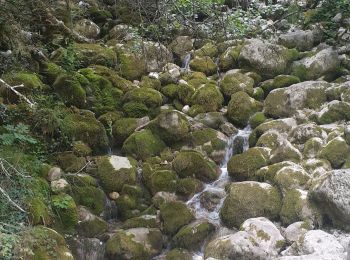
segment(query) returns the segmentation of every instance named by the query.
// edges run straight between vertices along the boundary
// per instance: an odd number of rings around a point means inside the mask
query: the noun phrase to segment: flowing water
[[[230,178],[228,174],[227,165],[232,155],[246,151],[249,147],[248,139],[251,132],[250,126],[248,126],[242,130],[241,130],[235,135],[230,138],[227,147],[226,154],[221,166],[221,174],[217,180],[211,183],[205,185],[205,188],[200,192],[196,194],[186,203],[189,207],[193,209],[196,219],[206,219],[216,226],[219,231],[221,225],[219,213],[223,202],[225,198],[225,188],[226,184],[230,182]],[[203,207],[203,200],[202,198],[205,193],[215,194],[217,199],[215,204],[210,207]],[[193,259],[201,259],[203,254],[203,249],[202,252],[199,252],[194,255]]]

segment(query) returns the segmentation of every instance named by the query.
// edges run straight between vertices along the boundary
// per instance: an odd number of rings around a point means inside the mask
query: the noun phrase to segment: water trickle
[[[230,159],[234,154],[239,153],[248,149],[249,147],[248,139],[251,132],[250,126],[248,126],[242,130],[241,130],[235,135],[230,138],[227,146],[227,150],[223,161],[221,167],[221,174],[217,180],[209,184],[206,184],[204,190],[194,195],[186,204],[193,209],[194,212],[197,219],[203,218],[208,220],[212,223],[219,227],[220,225],[220,220],[219,211],[225,197],[225,185],[230,181],[227,169],[227,164]],[[203,197],[209,193],[213,194],[213,198],[210,205],[211,206],[203,207]],[[237,149],[234,144],[236,140],[242,143],[242,147]]]
[[[186,71],[188,71],[189,65],[191,58],[191,54],[189,53],[187,53],[184,58],[182,66],[182,70],[183,69]]]

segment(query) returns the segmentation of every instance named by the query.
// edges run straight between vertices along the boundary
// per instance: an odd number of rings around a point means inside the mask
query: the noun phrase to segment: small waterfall
[[[189,53],[187,53],[184,58],[182,66],[182,69],[186,72],[187,72],[189,68],[189,64],[191,59],[191,54]]]
[[[241,130],[235,135],[230,138],[227,147],[226,154],[221,166],[221,174],[217,180],[209,184],[206,184],[204,190],[194,195],[186,204],[193,209],[196,219],[206,219],[212,223],[217,226],[218,230],[221,226],[220,217],[219,212],[224,200],[226,195],[225,191],[225,187],[230,181],[227,169],[227,165],[232,155],[240,153],[247,150],[249,148],[249,144],[248,139],[251,132],[250,126],[248,126],[242,130]],[[210,192],[214,198],[213,204],[208,207],[203,207],[203,197]],[[201,258],[203,250],[202,248],[201,252],[196,253],[193,257],[193,259],[203,259]]]

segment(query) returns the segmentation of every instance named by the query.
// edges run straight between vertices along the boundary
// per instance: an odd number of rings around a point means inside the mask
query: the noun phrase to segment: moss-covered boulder
[[[122,147],[122,151],[126,154],[134,157],[138,159],[145,159],[152,156],[157,155],[166,148],[165,144],[159,137],[154,134],[149,130],[142,130],[142,131],[134,133],[127,138]]]
[[[194,40],[189,36],[185,36],[182,35],[178,36],[170,43],[169,47],[175,55],[176,56],[182,60],[188,52],[190,52],[193,48],[193,44]]]
[[[218,128],[227,121],[222,112],[209,112],[207,113],[203,113],[196,115],[195,120],[196,120],[210,128],[216,129],[220,129]]]
[[[217,111],[221,108],[224,101],[223,95],[222,94],[219,89],[216,85],[211,83],[208,83],[198,88],[197,88],[192,97],[192,104],[195,105],[199,105],[203,107],[205,112]]]
[[[218,52],[218,49],[216,45],[212,42],[209,42],[205,44],[199,49],[194,52],[195,56],[201,57],[206,56],[208,56],[212,58],[216,58],[214,57],[217,56]]]
[[[310,57],[306,57],[299,61],[294,61],[292,68],[292,74],[298,76],[302,81],[311,80],[315,80],[319,78],[324,75],[328,75],[336,73],[340,65],[340,61],[339,56],[337,52],[331,48],[327,48],[322,50],[314,55]]]
[[[76,203],[72,197],[66,194],[59,194],[51,197],[51,201],[53,209],[56,214],[55,227],[59,230],[64,233],[71,234],[75,232],[75,228],[78,222],[78,216]]]
[[[299,144],[303,144],[309,140],[313,138],[324,138],[325,134],[325,133],[322,129],[322,128],[313,123],[307,123],[299,125],[292,130],[289,136],[291,137],[291,142],[294,143]]]
[[[265,78],[273,77],[278,75],[283,74],[288,70],[290,65],[292,61],[298,58],[298,52],[294,49],[290,50],[282,46],[273,44],[257,39],[251,39],[246,41],[240,51],[240,54],[238,59],[240,67],[251,69],[258,72],[260,74]]]
[[[254,129],[266,121],[266,118],[263,112],[257,112],[251,116],[249,120],[249,122],[250,126]]]
[[[192,260],[192,254],[188,251],[184,249],[180,249],[176,248],[177,249],[170,250],[166,255],[166,260],[176,260],[180,259],[185,260]]]
[[[281,162],[273,164],[263,167],[256,171],[254,175],[253,174],[252,179],[257,181],[264,182],[274,183],[274,179],[277,172],[281,169],[285,167],[292,166],[290,167],[297,166],[295,163],[288,161],[284,161],[282,162]]]
[[[63,120],[61,128],[64,133],[73,141],[81,141],[87,144],[92,148],[95,153],[97,152],[106,151],[108,147],[108,140],[105,128],[93,115],[85,113],[87,114],[68,114]]]
[[[121,76],[122,76],[129,80],[133,80],[141,78],[141,76],[146,74],[147,70],[147,66],[144,60],[140,57],[134,53],[129,52],[124,50],[120,50],[119,52],[118,50],[118,62]]]
[[[98,176],[101,182],[101,184],[104,189],[107,193],[114,191],[120,192],[125,184],[134,184],[136,181],[136,169],[132,162],[127,157],[113,156],[107,156],[100,159],[98,163]]]
[[[123,228],[127,229],[134,228],[144,227],[147,228],[157,228],[159,225],[159,220],[157,216],[155,215],[142,215],[142,216],[131,218],[127,220],[123,223]]]
[[[79,157],[74,154],[75,153],[69,152],[64,152],[66,153],[62,153],[58,154],[56,159],[61,168],[66,172],[70,172],[72,173],[77,172],[83,168],[86,164],[86,161],[84,157]]]
[[[53,222],[53,214],[52,210],[48,207],[47,203],[45,203],[44,199],[43,199],[39,197],[33,197],[35,198],[31,198],[28,202],[29,208],[28,207],[29,215],[29,219],[31,224],[34,225],[51,225]]]
[[[155,194],[160,191],[170,192],[174,192],[176,191],[177,183],[177,176],[175,172],[170,170],[158,170],[151,172],[151,174],[147,174],[147,176],[144,175],[143,177],[146,181],[146,186],[148,187],[152,194]]]
[[[161,252],[163,245],[163,240],[162,235],[159,229],[137,228],[123,230],[119,230],[106,242],[106,256],[110,259],[118,259],[122,260],[135,259],[149,259]]]
[[[292,165],[294,166],[286,166],[277,171],[274,178],[274,182],[279,188],[282,192],[285,192],[292,189],[302,189],[304,188],[311,177],[301,166],[297,165]]]
[[[74,258],[67,245],[63,236],[54,230],[43,226],[36,226],[31,228],[30,228],[23,233],[16,249],[18,259],[39,259],[52,260],[56,259],[69,260],[73,260]]]
[[[252,182],[237,182],[229,185],[227,189],[228,194],[220,210],[220,215],[221,219],[226,226],[238,228],[248,218],[263,216],[270,219],[276,219],[280,211],[282,205],[281,196],[278,190],[272,186],[266,183]]]
[[[77,230],[79,235],[92,238],[101,235],[105,232],[106,232],[108,227],[107,222],[91,213],[84,207],[78,207],[78,210],[79,222],[77,226]]]
[[[212,159],[216,162],[220,163],[224,160],[228,141],[228,138],[222,133],[213,129],[207,128],[196,130],[191,133],[191,144],[197,149],[199,149],[204,152]]]
[[[160,207],[160,216],[163,223],[163,229],[165,233],[172,235],[176,233],[180,228],[191,222],[194,218],[193,214],[189,208],[184,203],[177,201],[170,201],[172,202],[167,202],[163,203]]]
[[[177,183],[176,194],[181,197],[188,198],[192,197],[194,195],[202,190],[203,190],[204,186],[202,182],[195,178],[188,177],[186,178],[178,179]]]
[[[337,137],[328,142],[323,149],[319,152],[319,157],[328,160],[331,164],[333,168],[341,168],[341,167],[350,156],[350,147],[345,141],[342,137]]]
[[[230,72],[229,70],[229,72],[225,74],[225,75],[220,83],[220,88],[223,93],[226,97],[230,97],[233,94],[237,92],[242,91],[246,92],[248,95],[252,96],[253,93],[254,81],[252,78],[246,75],[239,72]]]
[[[162,94],[158,91],[154,89],[148,88],[136,88],[130,91],[129,91],[125,94],[124,99],[123,98],[124,103],[131,102],[141,103],[150,108],[155,108],[161,106],[163,103],[163,98]]]
[[[302,159],[302,155],[300,151],[292,144],[287,140],[281,137],[280,137],[278,141],[278,146],[274,149],[271,151],[270,158],[271,163],[276,163],[284,161],[292,161],[297,163],[298,162]]]
[[[214,162],[210,160],[205,158],[202,154],[196,151],[192,150],[182,151],[178,153],[172,163],[173,168],[176,172],[181,178],[190,177],[194,177],[202,181],[207,182],[211,182],[217,179],[219,172],[218,168]]]
[[[325,90],[330,84],[326,82],[322,81],[308,81],[292,85],[292,86],[285,88],[276,89],[270,92],[265,100],[264,108],[265,110],[265,114],[274,118],[284,117],[288,117],[294,114],[296,110],[308,108],[312,109],[316,109],[321,107],[327,100],[327,96]]]
[[[239,181],[250,180],[251,176],[255,175],[255,172],[269,163],[269,149],[257,147],[249,149],[241,154],[234,155],[228,162],[228,172],[231,177],[235,180]]]
[[[52,62],[43,62],[40,67],[40,73],[44,76],[45,82],[46,82],[51,85],[52,84],[54,83],[58,76],[62,75],[60,74],[65,74],[66,72],[62,67]]]
[[[260,84],[260,86],[263,90],[266,97],[272,90],[279,88],[283,88],[288,87],[294,84],[296,84],[300,82],[300,80],[298,77],[291,75],[279,75],[274,78],[275,79],[270,79],[265,81]]]
[[[80,44],[76,44],[74,45],[74,49],[76,52],[76,59],[78,60],[81,67],[87,67],[90,65],[100,65],[109,67],[113,67],[116,65],[117,61],[117,56],[114,50],[110,48],[103,46],[99,44],[90,44],[82,43]]]
[[[315,208],[309,200],[307,191],[299,189],[290,189],[285,193],[280,214],[280,217],[284,225],[289,225],[295,222],[300,221],[309,221],[313,222],[320,218],[319,214]]]
[[[211,58],[207,56],[202,56],[204,57],[196,57],[190,61],[190,68],[195,71],[202,72],[208,76],[209,76],[215,73],[217,69],[217,66]]]
[[[242,91],[239,91],[232,95],[230,101],[228,105],[228,109],[227,116],[229,120],[230,121],[234,124],[238,126],[246,126],[249,121],[249,118],[255,113],[261,110],[263,106],[261,102],[257,101],[249,96],[248,94]]]
[[[138,121],[137,118],[121,118],[123,119],[116,120],[113,125],[112,128],[112,134],[114,139],[114,143],[119,146],[122,145],[125,140],[134,132],[138,125]]]
[[[329,124],[334,123],[338,121],[343,121],[341,120],[349,121],[350,119],[350,103],[336,100],[334,100],[329,103],[323,107],[317,116],[317,122],[320,124]]]
[[[223,71],[235,68],[238,66],[238,59],[242,45],[236,45],[238,46],[233,46],[229,47],[220,55],[219,60],[219,65],[220,69],[225,70]]]
[[[323,142],[321,138],[313,137],[315,138],[310,138],[309,140],[305,142],[303,152],[303,157],[308,159],[315,158],[320,151],[323,147]]]
[[[211,223],[208,221],[204,220],[200,220],[192,223],[181,228],[172,239],[172,243],[174,247],[184,248],[190,250],[199,250],[201,246],[207,237],[208,238],[215,230],[215,226]]]
[[[158,90],[162,89],[161,88],[161,81],[159,79],[150,77],[148,76],[143,76],[140,83],[139,84],[140,87],[144,87],[151,88]]]
[[[165,111],[160,114],[157,117],[149,126],[153,133],[157,134],[164,142],[170,145],[185,138],[189,135],[190,127],[189,123],[186,117],[182,114],[176,111]]]
[[[65,74],[61,74],[61,75],[57,77],[53,84],[53,87],[55,91],[63,100],[67,105],[73,105],[79,107],[77,108],[81,108],[85,107],[87,101],[86,100],[86,92],[82,85],[81,86],[81,81],[74,75]]]

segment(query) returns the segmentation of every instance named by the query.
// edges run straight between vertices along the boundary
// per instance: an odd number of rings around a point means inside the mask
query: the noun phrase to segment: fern
[[[12,125],[5,125],[4,128],[6,132],[0,135],[0,143],[4,145],[25,144],[37,144],[37,140],[30,135],[30,133],[29,126],[22,123],[20,123],[16,126]]]

